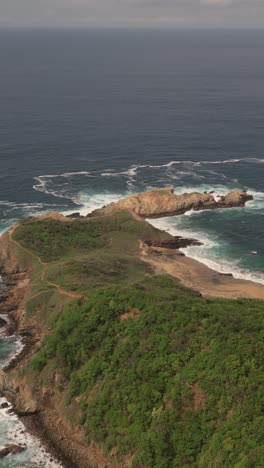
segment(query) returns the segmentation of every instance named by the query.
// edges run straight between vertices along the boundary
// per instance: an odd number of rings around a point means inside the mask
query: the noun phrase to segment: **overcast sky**
[[[107,26],[168,27],[264,27],[264,0],[0,0],[0,26],[29,26],[33,27],[50,26],[84,27],[89,26]]]

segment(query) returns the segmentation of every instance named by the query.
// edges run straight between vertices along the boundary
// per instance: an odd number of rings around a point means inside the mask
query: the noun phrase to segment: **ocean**
[[[237,277],[250,279],[264,284],[264,137],[264,68],[263,51],[264,31],[258,30],[181,30],[175,31],[113,30],[66,31],[44,30],[1,30],[0,35],[0,168],[0,232],[4,231],[17,219],[44,211],[57,210],[64,213],[79,211],[83,214],[132,193],[152,188],[173,185],[176,193],[213,190],[222,195],[234,188],[247,189],[255,198],[244,208],[213,211],[189,212],[182,216],[151,221],[157,226],[174,234],[193,237],[202,241],[203,246],[186,248],[185,253],[222,272],[232,273]],[[0,443],[4,425],[0,414]],[[1,466],[18,466],[10,458],[10,463]],[[0,351],[2,357],[2,346],[8,346],[2,339]]]

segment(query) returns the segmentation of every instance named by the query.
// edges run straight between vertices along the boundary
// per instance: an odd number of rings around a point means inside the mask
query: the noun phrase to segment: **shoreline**
[[[36,343],[36,339],[30,333],[23,336],[23,331],[19,330],[20,326],[19,318],[16,314],[17,310],[15,306],[11,311],[6,312],[6,316],[8,317],[8,321],[2,328],[3,333],[2,338],[3,340],[12,337],[16,338],[16,343],[19,343],[18,348],[14,353],[0,369],[7,374],[11,371],[19,367],[19,364],[23,362],[30,354]],[[47,430],[43,424],[39,413],[20,416],[14,407],[13,402],[7,399],[12,408],[12,411],[23,424],[27,433],[37,439],[42,447],[47,452],[47,456],[54,460],[53,461],[58,463],[61,468],[76,468],[73,464],[72,460],[68,459],[58,446],[53,443],[50,437],[47,437]],[[5,293],[5,300],[0,303],[5,307],[5,302],[13,304],[14,298],[12,294],[19,285],[15,280],[13,283],[12,273],[2,275],[8,280],[8,284],[2,279],[3,290]],[[11,336],[9,333],[10,327],[14,333]]]
[[[221,275],[228,275],[239,281],[248,281],[252,283],[264,286],[264,272],[263,274],[257,271],[249,270],[245,269],[245,273],[241,272],[238,268],[232,269],[231,264],[229,268],[228,259],[227,261],[225,257],[221,257],[223,264],[219,263],[215,260],[211,259],[209,256],[205,256],[204,259],[199,256],[194,255],[188,250],[195,246],[195,245],[185,246],[187,247],[178,249],[183,252],[186,257],[205,266],[209,269],[212,270]],[[146,219],[147,222],[156,228],[160,230],[168,233],[174,237],[181,236],[186,239],[187,233],[188,232],[179,230],[168,222],[165,218],[159,218],[154,220],[152,219]],[[207,240],[201,237],[194,232],[188,234],[195,238],[196,241],[205,246],[207,245]],[[258,274],[262,274],[263,279],[257,279]]]
[[[234,278],[232,274],[220,273],[210,268],[204,264],[192,258],[187,256],[181,251],[174,252],[167,249],[159,249],[159,251],[151,250],[144,253],[139,256],[140,259],[150,264],[155,270],[157,274],[168,274],[174,277],[187,287],[199,292],[202,296],[212,298],[240,299],[239,298],[264,300],[264,285],[252,281]]]
[[[189,245],[178,249],[183,252],[185,256],[203,265],[221,275],[232,275],[234,279],[241,281],[248,281],[260,285],[264,285],[264,273],[244,268],[245,274],[238,268],[232,271],[231,265],[229,268],[228,261],[225,257],[221,257],[223,260],[223,264],[217,262],[216,260],[212,259],[208,256],[204,259],[189,252],[189,247],[195,246],[196,244]],[[181,237],[183,241],[188,239],[191,235],[192,240],[197,242],[197,244],[206,245],[206,241],[194,232],[188,234],[187,232],[178,230],[176,228],[166,221],[168,217],[142,218],[135,216],[136,219],[145,221],[157,229],[168,233],[174,237]],[[67,210],[58,211],[59,214],[66,218],[72,219],[85,218],[99,208],[95,206],[88,211],[84,206],[78,206],[75,211],[71,209]],[[11,229],[14,224],[13,222],[10,226],[0,232],[0,237]],[[39,217],[49,213],[49,211],[42,211],[32,215]],[[201,210],[201,212],[206,211],[214,211],[214,209],[208,208]],[[259,274],[263,276],[263,279],[257,279]],[[160,222],[161,221],[166,224],[162,227],[159,222]],[[115,203],[121,198],[116,198],[114,202]],[[177,195],[181,195],[180,191]],[[250,201],[246,203],[250,205]],[[178,217],[182,215],[174,215]],[[0,281],[1,279],[1,273],[0,275]]]
[[[12,376],[12,372],[19,370],[19,367],[24,365],[38,343],[41,339],[38,327],[34,324],[28,324],[24,322],[24,308],[25,292],[28,286],[28,274],[26,270],[20,273],[13,273],[6,258],[6,263],[8,266],[8,271],[5,270],[5,265],[0,265],[0,268],[3,279],[3,284],[7,285],[7,289],[4,301],[0,302],[3,306],[9,308],[8,316],[15,336],[22,341],[24,345],[21,351],[11,356],[7,364],[3,366],[1,370],[11,377],[10,381],[14,386],[8,398],[6,398],[5,391],[1,392],[11,406],[13,412],[16,416],[23,424],[28,435],[36,438],[41,446],[47,452],[47,456],[61,468],[87,468],[87,466],[94,468],[104,467],[115,468],[104,456],[100,448],[94,442],[88,446],[83,443],[83,438],[78,431],[74,431],[58,410],[60,402],[55,400],[51,397],[50,401],[44,404],[32,395],[37,405],[37,410],[31,411],[27,414],[21,414],[15,407],[16,399],[13,393],[14,388],[20,384],[20,377]],[[24,398],[24,389],[18,393]],[[18,268],[15,264],[14,272]],[[100,462],[99,466],[97,463],[98,459]],[[22,380],[22,387],[25,385]],[[32,391],[29,385],[28,390]]]

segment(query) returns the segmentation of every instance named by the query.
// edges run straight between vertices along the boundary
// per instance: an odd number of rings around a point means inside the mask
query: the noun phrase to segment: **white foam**
[[[196,162],[195,165],[201,165],[222,164],[228,164],[247,163],[255,163],[259,164],[260,163],[264,163],[264,159],[260,158],[237,158],[235,159],[230,159],[222,160],[210,161],[205,160]]]
[[[202,193],[207,192],[214,192],[213,196],[223,196],[227,194],[230,190],[229,186],[218,184],[209,184],[205,183],[207,184],[200,184],[199,186],[187,185],[181,187],[177,187],[175,190],[175,194],[182,195],[180,194],[196,192]]]
[[[253,200],[248,202],[246,206],[247,209],[254,210],[259,210],[264,209],[264,193],[252,190],[250,190],[250,192],[253,196],[254,199]]]
[[[264,275],[260,273],[250,271],[240,266],[239,261],[232,260],[232,262],[222,257],[216,259],[211,257],[214,248],[219,246],[219,241],[216,237],[215,240],[203,233],[191,232],[193,231],[178,229],[172,222],[172,218],[148,219],[147,221],[155,227],[161,230],[168,232],[174,236],[181,236],[185,238],[193,238],[199,241],[204,245],[200,246],[190,246],[181,250],[189,257],[194,259],[216,271],[224,274],[231,273],[233,274],[234,278],[248,280],[258,283],[264,284]]]
[[[85,171],[80,171],[78,172],[69,172],[63,173],[58,176],[54,175],[53,177],[62,177],[66,178],[73,177],[80,175],[86,176],[90,176],[92,175],[91,172]],[[51,177],[49,176],[43,176],[46,177]]]
[[[15,414],[9,412],[12,408],[11,404],[4,398],[0,398],[0,405],[3,403],[9,404],[7,408],[0,408],[0,444],[2,448],[9,444],[19,445],[25,447],[25,450],[19,454],[15,455],[9,455],[8,458],[9,463],[7,466],[20,468],[33,466],[47,468],[62,468],[62,464],[47,452],[36,437],[28,433],[24,425]]]
[[[246,269],[242,268],[238,261],[231,260],[232,262],[227,260],[223,258],[221,259],[213,260],[205,256],[198,252],[197,253],[193,252],[189,246],[185,251],[187,256],[196,260],[204,264],[210,268],[218,272],[226,274],[228,273],[232,273],[233,277],[237,279],[241,279],[250,281],[261,284],[264,284],[264,275],[260,273],[250,271]]]
[[[23,343],[22,338],[19,337],[15,335],[13,335],[8,337],[4,336],[4,342],[8,344],[12,344],[12,351],[6,359],[1,359],[1,368],[2,368],[6,367],[9,363],[21,353],[24,347]]]
[[[64,193],[60,190],[60,191],[52,189],[48,189],[47,186],[50,181],[50,177],[51,178],[61,177],[60,176],[50,175],[48,176],[42,176],[34,177],[34,180],[38,183],[33,185],[33,189],[40,192],[50,195],[51,195],[57,198],[68,199],[72,200],[72,197]]]
[[[97,194],[92,194],[86,193],[81,192],[76,198],[80,207],[77,208],[77,210],[82,216],[86,216],[89,212],[90,213],[96,209],[100,208],[113,202],[116,202],[122,198],[126,197],[130,194],[129,192],[123,193],[116,193],[104,192]],[[71,208],[70,210],[66,210],[61,213],[67,215],[74,212]]]

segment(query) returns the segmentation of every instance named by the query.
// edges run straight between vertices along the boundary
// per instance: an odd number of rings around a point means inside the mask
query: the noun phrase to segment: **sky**
[[[0,27],[84,27],[88,26],[105,27],[158,27],[162,28],[197,27],[264,27],[264,0],[0,0]]]

